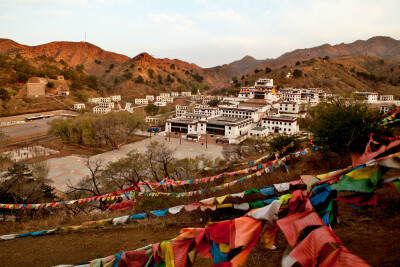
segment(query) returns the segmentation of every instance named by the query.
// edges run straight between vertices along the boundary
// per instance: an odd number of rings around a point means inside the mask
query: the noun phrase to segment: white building
[[[392,95],[380,95],[379,97],[380,101],[392,101],[394,100],[394,96]]]
[[[266,88],[271,87],[271,89],[274,85],[273,84],[273,79],[270,79],[263,78],[259,79],[259,80],[255,82],[255,87],[258,88]]]
[[[264,127],[257,126],[249,130],[248,136],[251,137],[263,137],[268,135],[268,129]]]
[[[366,100],[369,103],[373,103],[378,101],[378,93],[370,92],[353,92],[353,94],[363,97],[365,101]]]
[[[96,104],[100,103],[100,98],[88,98],[88,103],[91,104]]]
[[[380,113],[384,113],[383,114],[388,112],[390,110],[396,107],[392,106],[381,106],[380,109]]]
[[[181,95],[185,97],[190,97],[191,96],[191,92],[182,92]]]
[[[299,128],[297,124],[297,118],[291,117],[268,116],[267,116],[263,117],[261,123],[261,127],[267,128],[268,132],[269,133],[290,134],[296,134],[299,130]]]
[[[189,106],[183,105],[178,105],[174,108],[176,108],[176,117],[180,117],[186,113],[187,113],[188,107]]]
[[[159,97],[160,95],[160,97],[164,97],[168,98],[171,97],[170,93],[160,93]]]
[[[157,103],[158,102],[173,103],[173,98],[171,97],[161,96],[157,96],[156,99]]]
[[[197,118],[191,118],[186,116],[170,119],[166,121],[165,132],[180,132],[190,134],[210,134],[223,136],[231,139],[235,139],[243,135],[246,135],[252,126],[252,120],[250,119],[235,118],[219,116],[210,118],[202,114],[203,117]]]
[[[260,119],[258,109],[254,108],[244,107],[239,107],[223,106],[219,106],[221,113],[222,111],[222,116],[226,117],[241,118],[248,118],[252,119],[253,122],[258,122]]]
[[[177,92],[171,92],[171,97],[178,97],[179,95],[179,93]]]
[[[165,106],[168,104],[165,102],[154,102],[154,106],[155,105],[160,107]]]
[[[171,97],[165,97],[160,101],[162,102],[169,103],[173,103],[173,98]]]
[[[57,94],[60,95],[70,95],[70,91],[58,91]]]
[[[110,100],[114,102],[121,101],[121,96],[119,95],[112,95],[114,96],[110,96]]]
[[[207,103],[213,100],[222,100],[223,97],[221,96],[207,95],[203,95],[197,94],[199,95],[192,95],[191,97],[193,100],[200,101],[203,103]]]
[[[299,103],[301,99],[301,89],[280,89],[278,94],[279,94],[281,99],[284,101],[298,102]]]
[[[280,103],[279,104],[279,112],[282,113],[299,113],[299,105],[295,102],[282,102]]]
[[[165,98],[162,96],[156,96],[156,101],[159,102],[163,102],[161,101]]]
[[[108,97],[104,98],[99,98],[100,103],[110,103],[111,101],[112,100]]]
[[[260,99],[264,99],[268,101],[277,101],[278,97],[275,91],[275,89],[273,85],[273,79],[259,79],[259,80],[255,82],[254,86],[248,87],[242,87],[240,90],[238,97],[241,98]]]
[[[115,107],[115,106],[114,102],[100,102],[98,106],[98,107],[103,108],[107,108],[114,109]]]
[[[147,116],[146,118],[146,122],[150,124],[151,125],[159,125],[157,126],[163,125],[165,121],[164,117],[160,115],[155,115],[157,116]]]
[[[154,99],[154,95],[146,95],[146,99],[149,101],[154,101],[155,97]]]
[[[207,104],[203,104],[205,103],[199,104],[200,103],[195,103],[194,106],[196,108],[206,108],[211,107]]]
[[[147,105],[148,103],[148,99],[135,99],[135,104],[138,105]]]
[[[201,114],[205,115],[214,116],[220,115],[218,108],[206,107],[196,107],[198,108],[194,108],[194,113],[197,114]]]
[[[74,110],[78,110],[85,109],[85,104],[83,103],[78,103],[74,104],[73,108]]]
[[[93,113],[101,114],[105,114],[111,112],[111,108],[95,107],[93,109]]]
[[[302,103],[306,104],[307,103],[315,104],[319,103],[322,99],[326,98],[326,93],[322,90],[317,88],[301,89],[297,89],[289,88],[287,89],[280,89],[278,93],[278,96],[284,101]]]

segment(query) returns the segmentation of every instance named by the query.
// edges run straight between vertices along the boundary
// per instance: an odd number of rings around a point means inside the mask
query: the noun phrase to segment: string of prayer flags
[[[50,203],[24,204],[0,204],[0,208],[9,209],[35,209],[56,208],[65,205],[69,205],[87,203],[95,201],[101,201],[105,202],[110,201],[114,201],[120,198],[125,201],[129,199],[130,196],[134,197],[138,195],[147,196],[170,195],[178,197],[192,196],[196,194],[200,194],[205,192],[205,189],[194,191],[180,193],[150,192],[139,192],[137,185],[135,185],[128,188],[103,195],[86,198],[81,199]],[[286,161],[287,157],[284,157],[278,160],[275,160],[249,168],[228,173],[223,173],[210,177],[205,177],[196,179],[180,181],[168,181],[151,183],[143,182],[137,184],[140,185],[163,185],[165,186],[170,185],[175,186],[179,185],[192,184],[211,182],[223,177],[223,175],[232,176],[257,170],[257,172],[246,176],[234,181],[226,183],[222,185],[216,186],[210,189],[213,192],[232,186],[239,182],[239,183],[256,176],[261,176],[263,171],[267,173],[280,166],[280,162]],[[121,207],[117,205],[111,207],[119,209],[126,208],[124,209],[132,208],[132,202],[129,206]],[[310,151],[306,149],[295,153],[303,155]],[[129,194],[128,193],[133,191],[133,193]]]

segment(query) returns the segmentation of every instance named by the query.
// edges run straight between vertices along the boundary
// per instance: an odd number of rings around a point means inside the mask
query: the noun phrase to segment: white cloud
[[[175,29],[184,32],[190,32],[192,29],[193,22],[184,16],[180,14],[168,15],[170,14],[160,13],[149,13],[147,16],[150,20],[154,22],[159,24],[163,24],[165,22],[167,23]]]
[[[240,23],[244,22],[244,18],[238,13],[229,7],[228,9],[208,12],[204,14],[199,16],[201,19],[209,21],[218,21],[229,22]]]

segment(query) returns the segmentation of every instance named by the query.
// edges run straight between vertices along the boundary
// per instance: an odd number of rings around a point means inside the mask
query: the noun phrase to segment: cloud
[[[147,14],[147,16],[150,20],[158,24],[168,23],[169,25],[166,26],[171,26],[176,30],[182,31],[185,32],[189,32],[192,30],[193,22],[184,16],[180,14],[168,15],[170,14],[160,13],[151,13]]]
[[[0,16],[0,21],[9,22],[16,22],[19,20],[14,16],[12,16],[8,14],[3,14],[1,15]]]
[[[199,16],[199,18],[204,20],[211,21],[220,21],[238,23],[242,23],[245,21],[243,17],[238,13],[229,7],[228,9],[208,12],[204,14]]]

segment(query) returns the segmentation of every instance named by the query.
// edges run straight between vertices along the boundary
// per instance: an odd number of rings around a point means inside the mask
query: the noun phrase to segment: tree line
[[[137,130],[144,129],[145,125],[145,115],[139,111],[132,114],[125,112],[112,112],[105,114],[85,114],[81,116],[73,118],[62,118],[52,120],[50,126],[50,133],[60,138],[65,142],[85,146],[97,146],[95,147],[108,146],[115,147],[126,142],[134,135]]]
[[[124,157],[116,161],[105,163],[98,157],[87,159],[86,166],[89,170],[89,175],[81,179],[77,184],[72,184],[69,180],[67,184],[69,188],[67,192],[68,198],[73,199],[95,196],[99,196],[109,192],[120,190],[135,185],[140,182],[160,182],[166,179],[177,180],[182,180],[193,179],[199,175],[199,168],[208,167],[218,167],[224,165],[226,162],[220,159],[211,160],[204,156],[199,156],[192,158],[177,159],[175,155],[176,149],[170,148],[163,143],[153,141],[146,147],[146,151],[143,153],[133,150]],[[88,211],[86,207],[105,209],[105,203],[89,203],[76,208],[73,212]]]

